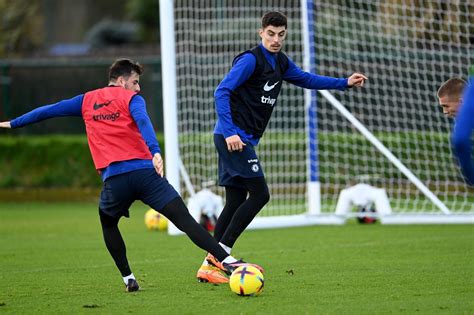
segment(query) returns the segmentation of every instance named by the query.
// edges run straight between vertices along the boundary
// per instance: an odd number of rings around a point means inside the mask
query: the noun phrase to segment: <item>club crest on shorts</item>
[[[252,171],[256,173],[257,172],[259,171],[259,167],[258,164],[253,164],[251,167]]]

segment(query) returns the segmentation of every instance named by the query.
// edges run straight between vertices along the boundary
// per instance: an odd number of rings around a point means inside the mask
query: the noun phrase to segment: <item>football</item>
[[[163,231],[167,230],[168,224],[168,219],[164,216],[158,212],[153,209],[149,209],[145,214],[145,224],[148,230],[156,230]]]
[[[258,295],[263,291],[264,283],[264,278],[262,274],[256,267],[250,266],[241,266],[235,270],[230,277],[229,282],[230,287],[232,291],[238,295],[243,296],[254,296]]]

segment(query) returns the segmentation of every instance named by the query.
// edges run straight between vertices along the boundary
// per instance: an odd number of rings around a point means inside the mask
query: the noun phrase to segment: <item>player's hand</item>
[[[351,87],[362,87],[364,84],[367,79],[368,81],[368,79],[364,74],[358,73],[353,73],[348,79],[348,86]]]
[[[0,128],[11,128],[11,126],[10,121],[6,121],[4,122],[0,122]]]
[[[242,142],[239,136],[238,135],[235,135],[225,138],[227,145],[228,151],[231,152],[236,151],[241,152],[243,151],[243,147],[247,145],[246,144]]]
[[[155,169],[158,174],[162,177],[163,177],[163,161],[161,155],[158,153],[156,153],[153,157],[152,162]]]

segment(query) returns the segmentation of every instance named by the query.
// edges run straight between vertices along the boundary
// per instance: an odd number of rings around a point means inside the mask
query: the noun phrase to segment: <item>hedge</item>
[[[101,186],[101,181],[94,168],[85,136],[73,136],[56,135],[52,136],[0,136],[0,188],[96,188]],[[337,176],[353,176],[359,174],[371,164],[375,164],[380,176],[387,178],[400,178],[401,174],[359,134],[335,133],[319,133],[320,171],[326,182],[337,182]],[[449,150],[448,134],[439,133],[399,132],[376,135],[398,156],[423,180],[450,180],[456,172]],[[296,139],[305,136],[301,133],[286,135],[268,132],[258,149],[264,164],[268,175],[276,174],[282,166],[282,161],[300,161],[298,165],[303,164],[306,158],[306,146]],[[192,137],[180,136],[180,143],[205,141],[212,144],[212,134],[195,135]],[[285,154],[271,151],[277,143],[285,145]],[[307,174],[298,172],[291,175],[299,178],[286,178],[286,180],[302,180]],[[163,150],[164,149],[163,134],[157,135]],[[194,162],[209,163],[209,156]],[[338,154],[334,147],[335,143],[340,151],[343,145],[345,151]],[[422,142],[424,148],[418,148]],[[336,167],[345,169],[330,169]],[[429,178],[435,174],[436,178]],[[291,157],[286,156],[291,152]]]
[[[0,188],[96,188],[101,186],[101,179],[95,170],[85,136],[74,136],[55,135],[51,136],[0,136]],[[163,150],[163,135],[157,135]]]

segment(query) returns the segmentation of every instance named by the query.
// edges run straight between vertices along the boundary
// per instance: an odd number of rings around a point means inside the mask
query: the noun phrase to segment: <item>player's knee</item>
[[[100,221],[103,228],[108,228],[117,226],[119,221],[119,218],[112,217],[106,214],[99,210]]]
[[[258,201],[258,203],[262,205],[262,206],[268,203],[270,199],[270,194],[267,185],[264,185],[255,190],[250,192],[250,198],[254,199],[254,200]]]
[[[263,190],[260,197],[263,203],[266,204],[270,201],[270,194],[267,186],[265,186],[265,190]]]

